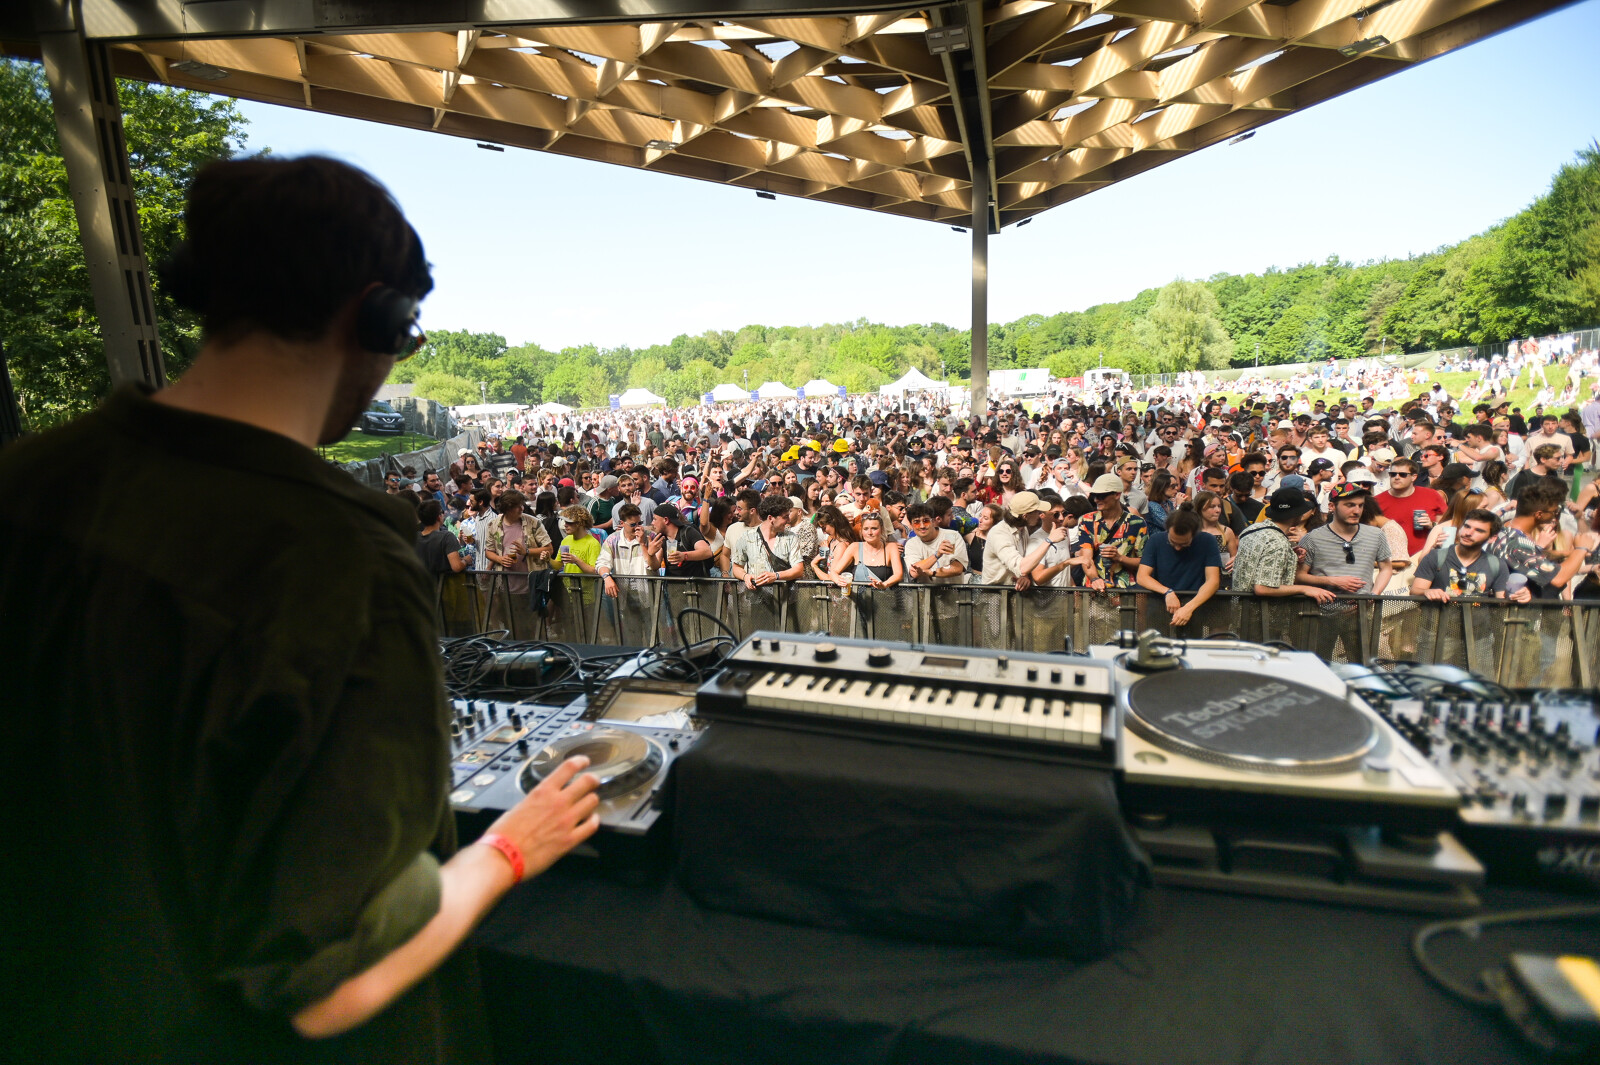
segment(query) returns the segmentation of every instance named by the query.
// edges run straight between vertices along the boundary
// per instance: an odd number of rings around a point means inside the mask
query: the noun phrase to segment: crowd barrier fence
[[[1182,627],[1173,626],[1162,597],[1141,590],[1099,594],[1086,589],[1037,587],[1021,592],[1004,585],[900,585],[886,589],[808,581],[784,582],[751,589],[729,578],[616,577],[617,597],[606,596],[596,577],[556,576],[546,610],[534,611],[526,576],[471,572],[440,577],[437,600],[441,630],[450,637],[503,629],[509,639],[623,646],[693,643],[715,635],[720,626],[702,615],[682,613],[691,606],[710,615],[741,640],[760,629],[841,637],[1048,652],[1108,643],[1119,630],[1158,630],[1164,634],[1200,638],[1224,635],[1316,652],[1329,663],[1404,660],[1457,665],[1511,687],[1594,687],[1600,665],[1600,601],[1537,600],[1523,605],[1495,599],[1458,599],[1444,603],[1407,596],[1342,596],[1328,609],[1303,596],[1265,597],[1221,591]]]

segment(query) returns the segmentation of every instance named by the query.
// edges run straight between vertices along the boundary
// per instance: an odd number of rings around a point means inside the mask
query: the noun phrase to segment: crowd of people
[[[1316,391],[1254,393],[1234,406],[1206,393],[1187,398],[1192,379],[1141,402],[1120,395],[1091,406],[1069,396],[999,406],[988,420],[928,404],[907,411],[865,400],[592,415],[536,435],[493,435],[444,471],[427,471],[417,483],[391,474],[389,492],[418,494],[424,529],[418,548],[432,571],[509,571],[520,582],[541,571],[596,578],[604,594],[614,595],[618,575],[728,576],[750,587],[801,579],[886,589],[905,582],[1080,587],[1103,593],[1142,588],[1161,596],[1179,628],[1218,590],[1311,598],[1322,604],[1325,639],[1347,639],[1341,624],[1355,625],[1352,594],[1600,598],[1595,448],[1600,440],[1600,378],[1591,377],[1581,404],[1527,416],[1504,400],[1465,405],[1434,381],[1398,402],[1325,400]],[[1388,371],[1376,365],[1351,371],[1358,382]],[[1592,367],[1594,351],[1573,351],[1569,363]]]

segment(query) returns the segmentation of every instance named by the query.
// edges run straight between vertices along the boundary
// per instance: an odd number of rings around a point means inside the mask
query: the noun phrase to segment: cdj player
[[[695,685],[640,676],[624,664],[593,697],[581,697],[563,707],[454,699],[451,802],[459,817],[488,821],[511,808],[567,758],[582,755],[591,761],[587,773],[599,778],[601,833],[573,853],[592,855],[615,843],[614,837],[649,836],[663,812],[669,775],[676,756],[692,746],[704,725],[693,717]]]

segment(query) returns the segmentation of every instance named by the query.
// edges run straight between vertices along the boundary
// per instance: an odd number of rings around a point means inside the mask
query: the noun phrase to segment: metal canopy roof
[[[1562,0],[989,0],[937,7],[846,6],[843,13],[816,14],[816,5],[747,1],[717,17],[653,18],[698,5],[671,2],[577,5],[489,0],[437,4],[191,3],[161,0],[142,4],[85,3],[84,24],[89,37],[114,41],[112,64],[120,76],[628,166],[943,223],[971,225],[971,153],[979,151],[994,177],[991,231],[1562,6]],[[427,10],[429,23],[395,17],[388,9]],[[601,20],[574,22],[575,6]]]

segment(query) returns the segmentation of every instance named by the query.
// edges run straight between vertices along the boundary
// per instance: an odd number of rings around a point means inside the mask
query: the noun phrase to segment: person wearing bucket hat
[[[1097,512],[1084,516],[1079,525],[1079,563],[1084,569],[1086,585],[1098,591],[1132,587],[1148,537],[1148,528],[1141,516],[1125,511],[1122,502],[1123,481],[1116,474],[1108,473],[1097,478],[1089,488],[1089,498]]]
[[[1040,535],[1034,543],[1031,534],[1040,528],[1044,516],[1052,506],[1032,491],[1016,492],[1005,505],[1002,519],[996,522],[987,535],[983,555],[982,584],[1009,584],[1019,591],[1026,591],[1032,584],[1031,573],[1050,548],[1052,541]]]

